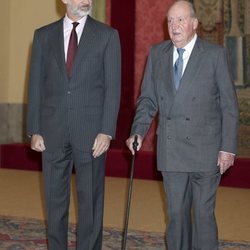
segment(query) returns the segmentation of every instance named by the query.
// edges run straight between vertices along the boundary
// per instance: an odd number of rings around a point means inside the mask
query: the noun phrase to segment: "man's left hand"
[[[218,165],[220,169],[220,173],[223,174],[232,166],[233,166],[235,157],[236,156],[230,153],[220,151],[218,157],[218,161],[217,165]]]
[[[110,145],[111,137],[109,135],[103,134],[99,133],[95,139],[94,144],[92,150],[93,150],[93,154],[92,154],[94,158],[96,158],[100,156],[102,154],[107,151]]]

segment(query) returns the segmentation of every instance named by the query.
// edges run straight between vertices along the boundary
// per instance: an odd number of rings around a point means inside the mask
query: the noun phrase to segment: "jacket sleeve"
[[[27,124],[27,133],[28,135],[39,134],[40,132],[40,115],[41,93],[41,84],[43,76],[43,67],[42,50],[41,41],[39,38],[39,32],[35,30],[32,49],[32,53],[30,67],[30,71],[28,87],[28,91]]]
[[[237,150],[239,118],[239,113],[236,93],[234,83],[230,73],[230,69],[228,61],[228,57],[226,49],[221,49],[218,55],[218,60],[216,70],[216,77],[218,86],[220,93],[220,106],[222,114],[222,134],[221,151],[230,152],[236,154]]]
[[[153,78],[153,61],[152,59],[153,55],[153,51],[152,48],[149,54],[145,71],[144,75],[141,89],[141,93],[138,99],[137,104],[136,112],[132,126],[131,133],[131,135],[136,134],[138,134],[144,137],[148,131],[149,128],[153,119],[158,111],[158,107],[156,94],[155,85]]]
[[[111,34],[107,45],[105,50],[104,61],[104,70],[105,92],[103,110],[102,129],[101,133],[109,135],[113,138],[115,137],[116,123],[119,109],[120,101],[121,79],[121,53],[119,36],[117,31],[113,30]]]

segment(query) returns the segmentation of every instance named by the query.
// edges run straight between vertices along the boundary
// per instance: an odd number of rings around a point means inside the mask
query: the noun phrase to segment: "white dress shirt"
[[[182,76],[184,72],[186,67],[192,51],[195,44],[197,38],[197,34],[195,34],[191,41],[184,47],[182,48],[186,50],[184,51],[183,56],[183,67]],[[173,67],[175,63],[179,56],[177,50],[177,49],[174,45],[173,60]]]
[[[75,21],[73,21],[66,15],[65,15],[63,23],[64,39],[64,44],[65,58],[65,62],[67,58],[67,53],[69,41],[70,35],[73,27],[72,23]],[[78,45],[85,25],[87,19],[87,15],[76,21],[79,23],[76,28],[76,30],[78,41]]]

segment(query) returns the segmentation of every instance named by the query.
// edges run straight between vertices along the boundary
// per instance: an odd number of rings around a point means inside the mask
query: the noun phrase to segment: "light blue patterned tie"
[[[186,49],[178,48],[177,47],[177,51],[179,55],[179,56],[176,61],[174,65],[174,80],[176,91],[179,87],[182,75],[183,67],[183,54],[185,50]]]

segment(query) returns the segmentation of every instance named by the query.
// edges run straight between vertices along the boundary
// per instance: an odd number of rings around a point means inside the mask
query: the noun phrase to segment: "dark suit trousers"
[[[192,173],[182,172],[168,172],[164,171],[162,172],[166,196],[168,212],[169,222],[167,233],[167,242],[169,250],[218,250],[218,234],[215,216],[214,213],[216,197],[216,193],[221,177],[220,173],[217,170],[213,172]]]
[[[49,250],[67,250],[68,219],[68,215],[70,199],[70,183],[73,163],[76,171],[76,182],[78,213],[77,238],[77,250],[101,250],[102,240],[103,213],[104,191],[105,159],[105,154],[93,160],[91,153],[80,151],[72,147],[70,143],[65,143],[63,148],[50,152],[46,150],[43,153],[43,168],[46,204],[48,220],[48,244]]]

